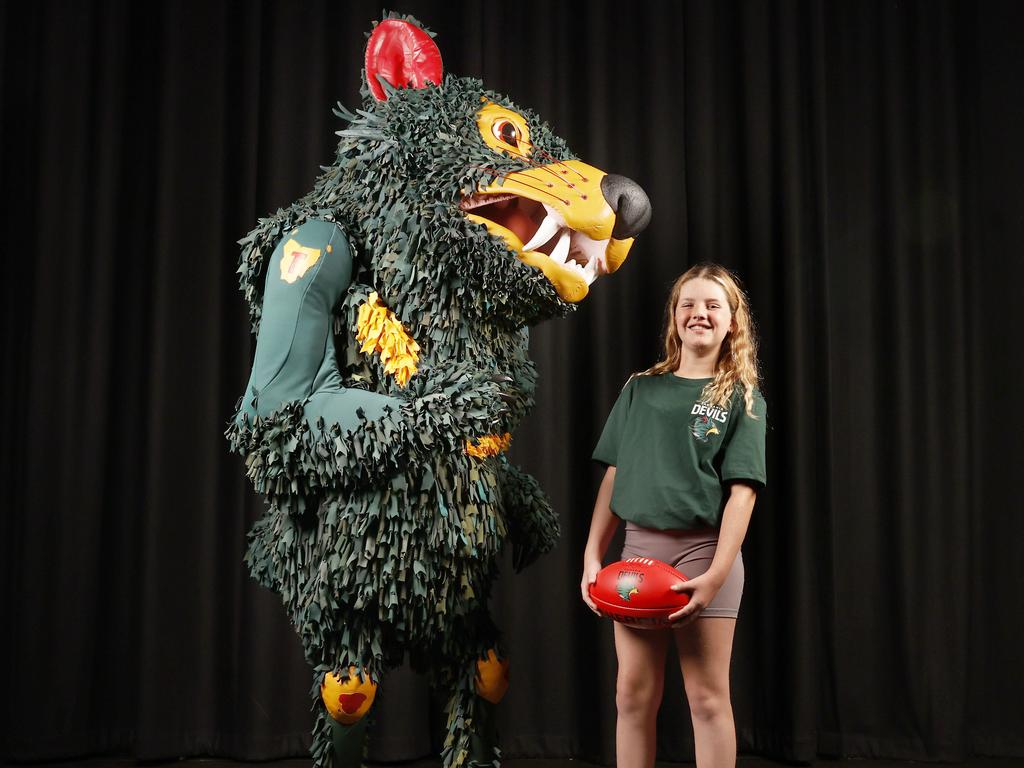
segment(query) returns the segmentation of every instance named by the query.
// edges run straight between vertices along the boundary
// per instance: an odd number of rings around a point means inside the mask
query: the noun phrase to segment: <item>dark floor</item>
[[[214,759],[195,759],[168,761],[142,762],[129,759],[100,758],[54,763],[9,763],[13,766],[22,765],[37,768],[309,768],[309,759],[296,759],[262,762],[237,762]],[[1024,758],[982,758],[978,757],[965,762],[937,764],[908,761],[852,759],[846,760],[821,760],[814,763],[814,768],[919,768],[936,765],[964,768],[1024,768]],[[604,768],[591,763],[572,759],[510,759],[503,762],[503,768]],[[740,756],[737,768],[778,768],[789,764],[751,756]],[[382,763],[368,764],[368,768],[439,768],[439,761],[422,760],[402,763]],[[659,762],[655,768],[686,768],[694,763],[665,763]]]

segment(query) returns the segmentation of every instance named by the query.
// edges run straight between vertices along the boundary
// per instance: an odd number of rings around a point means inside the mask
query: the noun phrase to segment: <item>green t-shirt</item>
[[[727,410],[700,401],[703,388],[712,379],[688,379],[669,374],[635,376],[626,384],[614,405],[593,454],[593,460],[616,467],[611,509],[618,517],[648,528],[667,530],[719,526],[724,505],[723,488],[730,481],[742,481],[758,488],[766,483],[765,456],[766,405],[760,393],[755,390],[754,419],[746,413],[742,390],[737,387]]]

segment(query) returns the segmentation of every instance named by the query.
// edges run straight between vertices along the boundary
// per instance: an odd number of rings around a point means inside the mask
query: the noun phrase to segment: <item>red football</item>
[[[600,571],[595,582],[589,589],[590,597],[602,614],[627,626],[646,629],[656,629],[670,626],[667,617],[687,604],[690,598],[686,593],[674,592],[669,588],[674,584],[687,580],[686,576],[664,562],[649,558],[635,557],[608,565]]]

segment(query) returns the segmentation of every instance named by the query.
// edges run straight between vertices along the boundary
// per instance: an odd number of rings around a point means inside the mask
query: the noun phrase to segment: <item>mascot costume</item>
[[[362,760],[365,724],[380,679],[405,658],[448,696],[444,766],[498,764],[493,708],[508,687],[508,663],[486,606],[502,548],[509,541],[517,571],[554,546],[559,523],[537,482],[505,459],[512,432],[534,402],[536,371],[528,355],[528,325],[572,311],[596,277],[618,270],[650,216],[649,201],[639,185],[579,161],[538,117],[473,79],[444,76],[434,36],[411,17],[388,14],[369,36],[365,59],[364,110],[336,113],[346,121],[335,158],[308,195],[260,223],[242,242],[240,278],[257,341],[251,376],[227,435],[268,509],[250,532],[246,561],[255,580],[279,594],[314,669],[315,725],[312,750],[315,766],[358,766]]]

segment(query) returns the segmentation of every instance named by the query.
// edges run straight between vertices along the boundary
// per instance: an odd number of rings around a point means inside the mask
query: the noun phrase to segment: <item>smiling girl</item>
[[[755,333],[747,299],[733,274],[718,265],[700,264],[685,272],[673,285],[666,309],[665,359],[627,382],[611,411],[592,458],[608,466],[597,496],[583,562],[581,589],[584,602],[597,613],[588,593],[620,520],[626,520],[625,545],[620,558],[646,556],[667,562],[689,578],[672,588],[690,596],[688,605],[670,617],[676,622],[672,629],[632,629],[616,622],[614,629],[618,662],[616,747],[618,768],[649,768],[655,763],[655,718],[661,701],[667,651],[673,638],[692,718],[697,768],[734,768],[736,760],[736,738],[729,689],[729,670],[734,631],[744,580],[741,548],[758,490],[765,485],[765,403],[759,391]]]

